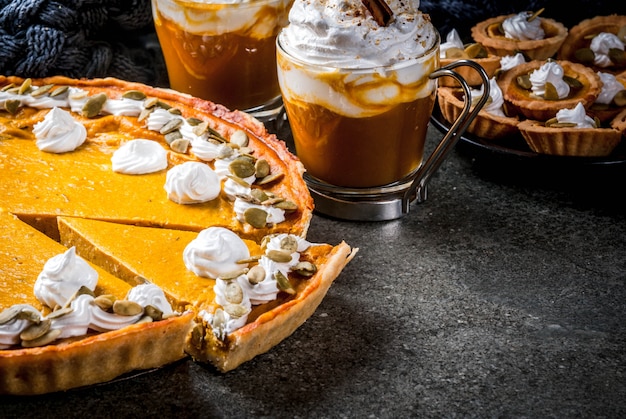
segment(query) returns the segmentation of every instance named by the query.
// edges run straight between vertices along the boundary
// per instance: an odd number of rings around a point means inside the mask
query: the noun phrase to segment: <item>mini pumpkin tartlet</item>
[[[612,127],[602,127],[598,121],[586,116],[581,103],[572,109],[563,109],[571,115],[575,115],[573,119],[584,118],[593,122],[580,128],[576,122],[561,122],[560,115],[545,122],[530,120],[526,120],[519,123],[518,127],[521,134],[530,148],[536,153],[563,156],[594,157],[605,157],[611,154],[622,140],[622,132]]]
[[[507,19],[516,17],[519,14],[513,14],[497,16],[478,23],[472,27],[471,32],[472,38],[477,42],[482,44],[490,53],[500,56],[513,55],[518,52],[521,52],[531,60],[544,60],[553,57],[566,39],[568,32],[567,28],[561,23],[553,19],[540,17],[538,16],[543,10],[543,9],[536,13],[524,12],[528,14],[528,20],[535,19],[539,19],[541,28],[545,34],[542,39],[515,39],[506,37],[502,25]]]
[[[601,92],[596,101],[588,107],[588,113],[593,117],[598,118],[601,122],[605,122],[609,121],[624,109],[626,109],[626,79],[622,77],[617,77],[610,73],[604,72],[597,72],[603,84]]]
[[[560,109],[567,108],[573,108],[577,103],[581,102],[585,108],[594,103],[601,91],[602,85],[599,75],[589,68],[581,64],[572,63],[568,61],[555,61],[563,70],[563,80],[569,87],[569,92],[567,96],[559,99],[553,91],[554,87],[551,83],[546,83],[546,98],[533,93],[530,77],[535,71],[541,69],[548,61],[533,60],[527,63],[519,65],[503,73],[498,82],[505,98],[516,110],[527,118],[541,121],[545,121],[555,116]]]
[[[515,116],[500,116],[489,112],[483,108],[477,115],[467,128],[467,132],[482,138],[494,140],[517,134],[518,130],[519,119]],[[445,120],[451,123],[457,119],[461,113],[464,107],[464,92],[461,88],[447,87],[443,86],[438,88],[438,105]]]
[[[626,15],[610,15],[608,16],[599,16],[581,21],[580,23],[571,28],[557,55],[558,59],[581,63],[594,68],[597,71],[606,71],[616,73],[622,72],[626,70],[626,54],[623,48],[611,48],[611,45],[605,45],[607,50],[602,64],[596,62],[596,54],[593,50],[592,41],[601,33],[613,35],[620,40],[622,44],[626,43]]]
[[[474,61],[482,67],[489,78],[493,77],[496,72],[500,67],[500,61],[501,57],[490,53],[479,43],[464,44],[463,48],[454,47],[444,50],[440,59],[440,65],[445,66],[453,63],[459,60],[465,59]],[[476,70],[467,66],[461,66],[454,69],[466,82],[470,86],[478,86],[482,84],[482,78]],[[439,85],[449,87],[458,87],[459,83],[454,78],[445,76],[439,79]]]

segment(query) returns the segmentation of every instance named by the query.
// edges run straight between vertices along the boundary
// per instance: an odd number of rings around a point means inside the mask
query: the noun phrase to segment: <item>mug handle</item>
[[[489,79],[483,67],[471,60],[458,60],[448,65],[441,67],[428,76],[433,79],[449,75],[459,82],[464,91],[464,107],[461,113],[451,126],[448,131],[424,163],[414,175],[414,179],[404,195],[402,201],[402,213],[409,213],[409,206],[412,201],[423,202],[427,199],[427,184],[431,177],[436,171],[471,123],[488,100],[490,93]],[[461,66],[469,66],[478,72],[482,80],[483,94],[471,111],[472,104],[469,87],[464,78],[453,69]]]

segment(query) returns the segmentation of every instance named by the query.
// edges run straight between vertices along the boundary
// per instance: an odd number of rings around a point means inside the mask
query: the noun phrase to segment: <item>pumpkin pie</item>
[[[572,108],[581,102],[586,108],[595,102],[601,91],[602,85],[599,75],[586,66],[568,61],[550,60],[544,61],[534,60],[505,71],[497,81],[504,95],[504,99],[514,107],[518,113],[529,119],[545,121],[555,116],[560,109]],[[533,79],[537,73],[541,76],[543,72],[547,79],[541,78],[540,93],[534,91]],[[562,87],[566,95],[561,97],[557,91]]]
[[[521,12],[523,13],[503,15],[487,19],[478,23],[471,28],[471,34],[475,42],[482,44],[490,53],[500,56],[514,55],[519,52],[523,53],[529,60],[545,60],[555,55],[567,37],[568,31],[563,24],[553,19],[540,17],[539,13]],[[543,36],[523,36],[531,34],[513,34],[508,37],[503,27],[509,19],[517,19],[528,23],[534,27],[526,30],[532,32],[541,31]],[[515,25],[518,29],[521,25]],[[538,22],[532,25],[533,21]]]
[[[580,63],[591,67],[596,71],[605,71],[615,73],[623,72],[626,68],[626,54],[624,46],[626,42],[626,15],[610,15],[608,16],[598,16],[584,20],[571,28],[557,55],[558,59]]]
[[[68,254],[89,262],[100,275],[95,293],[82,299],[113,295],[119,301],[131,299],[124,294],[145,285],[159,289],[176,315],[127,326],[115,331],[90,330],[83,336],[52,340],[34,348],[22,348],[17,341],[0,350],[0,394],[39,394],[107,381],[131,370],[158,367],[190,353],[197,360],[210,362],[224,372],[267,350],[293,332],[314,311],[335,278],[357,251],[346,245],[304,245],[314,204],[302,178],[303,166],[276,137],[249,115],[172,91],[114,79],[79,80],[61,77],[34,80],[0,76],[0,225],[7,243],[0,255],[4,274],[0,276],[2,311],[23,303],[33,307],[45,316],[64,307],[40,304],[33,296],[33,286],[47,259]],[[238,280],[260,281],[258,264],[287,264],[277,272],[265,267],[270,278],[260,289],[270,288],[275,291],[235,304],[232,300],[232,272],[204,273],[206,245],[222,249],[220,238],[207,238],[205,231],[228,232],[245,256],[233,262]],[[302,267],[271,259],[285,256],[287,245],[282,249],[283,240],[290,244],[297,243]],[[80,376],[68,373],[69,365],[80,365]]]

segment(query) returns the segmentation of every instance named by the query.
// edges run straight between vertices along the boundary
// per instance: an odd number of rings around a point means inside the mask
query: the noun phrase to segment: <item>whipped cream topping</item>
[[[154,0],[153,5],[153,11],[157,20],[159,12],[162,17],[175,23],[187,32],[207,36],[211,36],[234,32],[242,33],[255,38],[264,38],[274,35],[278,27],[285,25],[280,16],[285,14],[291,0],[209,0],[201,2],[182,2],[174,0]]]
[[[223,313],[225,325],[217,326],[214,321],[215,317],[215,313],[209,315],[210,323],[214,326],[213,330],[222,338],[233,331],[242,327],[246,324],[249,313],[251,312],[252,304],[248,295],[244,290],[249,281],[245,275],[241,275],[233,280],[227,280],[217,279],[214,288],[215,296],[216,294],[215,302],[224,308]],[[238,287],[242,292],[242,299],[238,302],[229,301],[228,293],[227,289],[233,286]],[[233,315],[231,310],[227,309],[230,304],[236,304],[239,309],[238,315]]]
[[[121,145],[114,153],[111,159],[113,171],[120,173],[131,174],[143,174],[156,172],[164,169],[168,167],[167,152],[160,144],[155,141],[144,139],[135,139],[127,142]]]
[[[490,92],[489,92],[491,100],[486,103],[482,109],[484,111],[495,116],[506,117],[503,108],[504,103],[503,94],[497,82],[495,76],[489,80]],[[481,85],[479,89],[471,89],[470,91],[471,99],[472,101],[480,99],[484,93],[484,87]]]
[[[459,34],[456,29],[452,29],[446,36],[446,41],[440,44],[440,58],[446,58],[446,54],[448,50],[455,48],[464,49],[464,44]]]
[[[545,87],[548,82],[552,84],[555,88],[559,98],[561,99],[567,97],[570,92],[570,86],[563,80],[564,74],[564,70],[562,66],[555,61],[548,61],[541,66],[541,67],[530,74],[530,81],[532,85],[532,92],[536,95],[542,97],[545,95]]]
[[[219,196],[221,189],[220,181],[216,173],[205,163],[189,161],[173,167],[167,173],[164,187],[170,200],[179,204],[193,204],[211,201]]]
[[[46,152],[55,153],[63,153],[75,150],[85,142],[87,135],[86,128],[80,123],[74,119],[70,113],[58,107],[53,107],[46,115],[43,121],[36,123],[33,128],[33,132],[36,138],[36,144],[39,149]]]
[[[144,283],[136,286],[130,289],[126,297],[127,300],[135,302],[144,307],[150,305],[160,310],[164,316],[172,315],[174,312],[162,289],[156,285],[151,283]]]
[[[98,279],[98,274],[86,261],[77,255],[75,247],[72,247],[63,253],[53,257],[46,262],[34,285],[34,293],[38,300],[49,307],[62,306],[83,286],[92,291],[95,289]]]
[[[563,109],[559,110],[556,114],[557,121],[560,123],[572,123],[576,124],[576,128],[597,128],[596,124],[594,119],[587,115],[584,106],[580,102],[572,109]]]
[[[187,269],[199,276],[216,279],[222,275],[228,274],[248,267],[247,263],[237,263],[250,258],[249,250],[244,242],[238,235],[227,229],[222,227],[209,227],[199,233],[197,237],[188,244],[184,250],[183,255],[183,260]]]
[[[529,22],[528,18],[532,16],[532,12],[526,11],[517,14],[506,19],[502,23],[502,28],[506,38],[524,41],[527,40],[541,40],[545,38],[545,33],[541,25],[541,18],[537,17]]]
[[[438,37],[429,17],[418,10],[419,1],[387,0],[394,16],[390,23],[384,27],[379,26],[370,13],[360,0],[295,0],[289,14],[289,25],[281,32],[280,41],[284,49],[291,55],[306,62],[345,68],[362,68],[384,66],[412,59],[423,54],[435,45]]]
[[[602,32],[593,37],[590,44],[590,48],[594,54],[594,65],[601,67],[608,67],[614,65],[614,64],[609,56],[609,51],[612,49],[616,49],[625,50],[625,45],[618,36],[612,33]]]
[[[285,211],[281,209],[268,205],[264,205],[252,203],[244,199],[237,197],[234,202],[234,209],[237,219],[244,224],[245,220],[245,213],[247,209],[254,208],[261,209],[267,213],[267,217],[266,222],[268,225],[281,223],[281,222],[285,221]]]
[[[603,85],[601,92],[596,99],[595,103],[604,104],[609,105],[612,101],[616,94],[621,91],[626,89],[626,88],[613,74],[609,73],[601,72],[597,73],[601,80]]]
[[[509,55],[501,57],[500,62],[500,68],[502,71],[506,71],[526,62],[524,55],[521,53],[517,53],[514,55]]]

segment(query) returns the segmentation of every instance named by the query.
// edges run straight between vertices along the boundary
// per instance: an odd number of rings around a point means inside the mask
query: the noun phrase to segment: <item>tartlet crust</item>
[[[564,74],[581,82],[582,86],[580,90],[573,92],[573,96],[559,100],[545,100],[541,98],[533,97],[532,92],[519,87],[516,80],[518,76],[528,74],[542,66],[546,61],[535,60],[517,66],[503,73],[498,82],[505,100],[515,107],[517,111],[529,119],[545,121],[555,116],[560,109],[573,108],[580,102],[586,108],[593,104],[601,91],[602,85],[600,78],[593,70],[583,65],[566,61],[557,61],[563,68]]]
[[[543,122],[531,120],[524,120],[518,126],[520,132],[530,148],[534,151],[541,154],[564,156],[591,157],[604,157],[610,155],[621,141],[622,135],[617,129],[609,128],[573,128],[562,127],[556,128],[546,127]]]
[[[480,65],[486,72],[488,79],[493,77],[501,66],[500,61],[501,57],[491,54],[484,58],[472,58],[471,60]],[[455,71],[465,80],[468,85],[473,87],[480,86],[483,82],[483,80],[479,73],[474,69],[468,66],[460,66],[453,69]],[[452,77],[446,76],[438,78],[439,86],[450,87],[460,87],[459,83]],[[451,64],[459,60],[455,58],[440,58],[440,65],[442,67]]]
[[[518,117],[504,117],[493,115],[483,110],[481,110],[467,128],[468,132],[482,138],[493,140],[504,138],[511,135],[517,134],[519,121]],[[463,97],[465,92],[460,88],[438,87],[438,104],[445,120],[452,124],[462,112],[464,105]]]
[[[502,56],[513,55],[518,52],[522,52],[531,60],[544,60],[553,57],[557,52],[567,37],[568,31],[566,27],[561,23],[553,19],[541,17],[541,25],[546,35],[545,39],[539,40],[516,40],[507,38],[495,32],[492,27],[500,24],[506,19],[515,16],[515,14],[509,14],[490,18],[478,23],[471,28],[471,33],[472,37],[475,41],[480,43],[491,53],[495,55]]]

